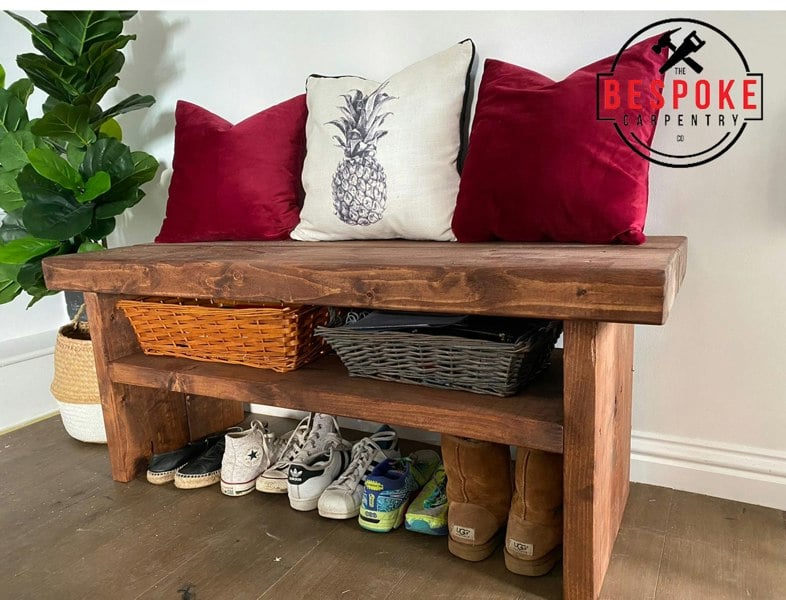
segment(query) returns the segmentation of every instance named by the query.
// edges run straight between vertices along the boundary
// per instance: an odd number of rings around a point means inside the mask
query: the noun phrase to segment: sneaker
[[[226,447],[223,456],[220,479],[222,493],[231,496],[241,496],[253,491],[257,477],[275,460],[274,453],[274,445],[275,435],[269,432],[266,424],[255,419],[248,430],[228,433],[225,438]]]
[[[446,484],[447,480],[444,465],[440,464],[431,478],[412,502],[405,515],[405,526],[408,530],[431,535],[448,535],[447,515],[448,503],[446,491]]]
[[[318,454],[322,453],[333,447],[351,448],[351,444],[341,438],[340,430],[335,418],[331,415],[319,413],[312,413],[300,422],[296,429],[288,434],[287,441],[278,448],[277,457],[273,464],[263,472],[256,482],[257,490],[268,493],[288,493],[288,470],[293,461],[308,463]]]
[[[180,489],[192,489],[206,487],[219,482],[221,478],[221,469],[225,448],[225,438],[223,434],[201,454],[184,465],[178,468],[174,476],[174,486]],[[241,427],[231,428],[227,433],[242,432]]]
[[[164,453],[154,454],[150,460],[146,475],[148,481],[156,485],[168,483],[174,480],[177,470],[188,462],[204,452],[226,434],[218,433],[188,443],[181,448]]]
[[[302,448],[310,428],[310,422],[313,415],[312,414],[302,419],[294,430],[285,434],[275,441],[274,454],[277,458],[275,462],[258,477],[255,484],[258,492],[284,494],[288,491],[287,484],[288,470],[292,461]]]
[[[398,448],[396,432],[385,424],[378,431],[356,443],[352,449],[351,462],[335,482],[328,486],[319,499],[318,506],[319,514],[324,517],[335,519],[348,519],[358,516],[360,506],[366,479],[374,468],[383,461],[389,458],[397,458],[401,455]]]
[[[365,484],[358,519],[360,526],[368,530],[378,532],[388,532],[399,527],[403,523],[407,507],[412,498],[430,479],[440,463],[439,455],[431,450],[420,450],[413,453],[408,458],[388,459],[379,464],[368,477]]]
[[[319,499],[324,491],[349,465],[351,458],[351,451],[345,447],[334,447],[323,453],[311,456],[308,462],[293,461],[288,471],[288,493],[290,505],[293,509],[301,511],[309,511],[317,508]]]

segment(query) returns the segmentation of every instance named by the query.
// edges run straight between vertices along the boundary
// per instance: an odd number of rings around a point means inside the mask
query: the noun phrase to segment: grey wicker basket
[[[548,366],[552,350],[562,330],[561,321],[542,321],[511,343],[469,338],[459,336],[389,331],[372,331],[343,327],[317,327],[314,334],[323,336],[338,355],[348,370],[350,375],[500,396],[511,396]]]

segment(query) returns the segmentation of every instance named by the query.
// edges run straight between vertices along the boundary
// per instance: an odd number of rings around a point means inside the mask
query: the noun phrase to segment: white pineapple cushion
[[[472,40],[465,41],[409,67],[381,83],[353,76],[332,77],[312,76],[307,79],[308,117],[306,127],[307,150],[302,179],[306,195],[299,223],[291,234],[292,239],[308,241],[403,238],[417,240],[453,241],[451,223],[459,187],[458,161],[469,72],[475,55]]]

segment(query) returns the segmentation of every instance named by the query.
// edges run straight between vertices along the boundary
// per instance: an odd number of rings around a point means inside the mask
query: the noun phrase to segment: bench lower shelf
[[[336,356],[326,356],[298,370],[284,374],[238,365],[203,362],[180,358],[152,356],[136,353],[111,362],[108,373],[113,382],[224,399],[309,411],[316,411],[446,433],[560,453],[563,449],[563,367],[561,350],[555,350],[550,368],[518,395],[505,398],[348,376],[346,370]]]

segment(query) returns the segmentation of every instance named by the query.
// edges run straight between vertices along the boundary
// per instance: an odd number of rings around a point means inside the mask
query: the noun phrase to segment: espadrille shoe
[[[180,489],[193,489],[207,487],[219,482],[221,478],[221,469],[225,446],[225,436],[222,435],[201,454],[178,469],[174,478],[174,485]],[[231,433],[243,431],[238,427],[227,430]]]
[[[156,485],[166,484],[174,480],[177,470],[188,462],[204,452],[225,435],[221,432],[193,441],[178,449],[168,452],[153,455],[150,461],[146,475],[149,482]]]

